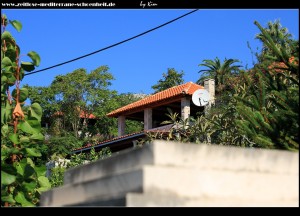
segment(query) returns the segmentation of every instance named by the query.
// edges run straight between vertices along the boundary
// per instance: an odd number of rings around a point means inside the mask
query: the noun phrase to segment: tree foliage
[[[11,21],[3,14],[1,18],[2,27],[1,38],[1,206],[35,206],[39,201],[39,197],[42,192],[49,189],[51,186],[48,180],[45,176],[46,169],[44,165],[40,164],[38,158],[42,157],[41,148],[44,138],[41,132],[41,126],[42,108],[37,102],[28,107],[24,107],[25,100],[28,98],[29,93],[27,88],[20,88],[20,83],[23,78],[25,73],[34,70],[36,66],[39,66],[40,58],[36,52],[32,51],[28,52],[27,55],[31,61],[27,62],[20,61],[21,55],[20,49],[11,33],[5,29],[9,23],[19,32],[22,28],[22,24],[15,20]]]
[[[158,81],[158,83],[152,86],[152,90],[153,89],[156,91],[153,93],[156,93],[178,85],[183,84],[184,80],[183,81],[184,71],[178,72],[173,68],[168,68],[168,69],[167,73],[163,73],[163,78]]]
[[[209,69],[202,70],[209,77],[217,80],[217,85],[226,85],[230,84],[232,88],[224,88],[220,91],[216,100],[224,100],[223,103],[217,103],[207,112],[205,116],[200,116],[195,119],[191,118],[184,120],[178,120],[178,114],[169,113],[170,121],[166,122],[174,125],[167,137],[161,134],[150,134],[148,139],[160,138],[177,140],[184,142],[190,142],[251,147],[292,150],[299,150],[299,52],[294,52],[299,49],[299,45],[298,41],[292,40],[286,33],[286,29],[280,33],[273,34],[270,30],[270,24],[267,28],[263,28],[258,22],[254,23],[260,29],[259,38],[263,43],[263,52],[257,64],[250,71],[237,70],[239,68],[231,65],[238,60],[224,61],[227,63],[221,64],[217,57],[214,61],[206,59],[202,65]],[[276,23],[277,32],[280,23]],[[238,73],[231,73],[236,70]]]
[[[102,109],[109,100],[114,93],[107,88],[111,85],[111,80],[114,79],[111,73],[108,72],[109,68],[105,66],[102,66],[94,70],[89,73],[87,73],[85,69],[78,69],[72,72],[65,75],[60,75],[55,78],[51,85],[51,87],[55,94],[56,103],[58,104],[59,110],[56,110],[60,113],[64,120],[66,127],[70,127],[74,133],[75,137],[79,137],[79,129],[87,125],[89,120],[88,116],[92,113],[93,110],[97,110],[97,112],[101,117],[101,113],[106,111]],[[84,119],[85,124],[79,120]]]
[[[235,97],[237,101],[237,110],[241,117],[236,123],[240,131],[255,142],[256,146],[270,148],[274,148],[291,150],[295,150],[299,149],[299,69],[298,65],[299,59],[299,54],[292,56],[287,50],[286,46],[279,46],[278,43],[283,43],[282,38],[276,40],[267,29],[262,28],[258,22],[254,22],[261,31],[261,35],[264,40],[264,44],[273,56],[273,59],[278,59],[282,63],[274,62],[270,64],[269,57],[262,62],[254,67],[252,71],[245,75],[245,83],[248,88],[242,95],[238,93]],[[295,49],[293,46],[291,49]]]
[[[210,78],[215,80],[216,92],[217,93],[218,93],[226,89],[231,88],[231,84],[230,79],[231,81],[232,76],[237,75],[239,71],[240,65],[234,65],[240,61],[236,59],[225,59],[223,63],[222,64],[220,60],[217,56],[214,60],[203,60],[204,63],[200,64],[199,65],[199,66],[203,66],[207,68],[208,69],[203,69],[198,72],[203,72],[197,83],[203,85],[203,81],[206,79]]]
[[[84,153],[76,154],[71,155],[71,157],[68,161],[63,159],[63,162],[59,162],[58,166],[55,167],[51,169],[51,173],[50,180],[52,187],[58,187],[63,185],[64,173],[70,168],[89,163],[95,161],[104,159],[110,157],[112,153],[108,147],[107,147],[98,152],[97,153],[93,147],[90,152],[88,154]],[[54,156],[53,159],[55,161],[59,159],[59,157]]]
[[[278,49],[284,50],[290,55],[294,55],[295,51],[295,42],[292,38],[292,35],[289,33],[287,28],[283,27],[282,26],[279,20],[275,20],[274,22],[270,21],[268,22],[267,27],[262,30],[264,31],[262,31],[256,35],[256,39],[259,39],[263,44],[262,51],[260,55],[258,55],[259,60],[262,61],[266,58],[270,58],[274,60],[275,57],[276,59],[278,55],[275,51],[275,50],[268,45],[271,41],[269,40],[271,39],[274,46]]]

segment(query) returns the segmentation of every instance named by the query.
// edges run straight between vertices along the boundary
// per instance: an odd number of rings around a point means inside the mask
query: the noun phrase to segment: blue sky
[[[261,43],[254,39],[259,30],[253,23],[256,19],[262,26],[266,26],[267,22],[280,19],[282,25],[288,29],[295,39],[299,39],[299,10],[290,10],[238,9],[230,10],[200,9],[200,10],[175,22],[148,34],[128,42],[96,54],[62,66],[25,77],[21,83],[33,86],[47,86],[51,84],[55,76],[68,73],[80,68],[84,68],[90,71],[102,65],[107,65],[115,78],[111,89],[116,90],[120,93],[153,93],[151,86],[157,83],[167,68],[174,68],[179,71],[185,71],[184,82],[195,81],[200,77],[198,71],[203,68],[198,66],[204,59],[225,58],[235,58],[241,60],[243,66],[252,67],[251,53],[247,45],[248,40],[253,50],[261,47]],[[39,10],[22,10],[6,9],[1,11],[11,20],[19,20],[23,25],[23,30],[19,33],[10,27],[6,29],[11,31],[21,49],[22,54],[35,50],[41,57],[41,65],[36,69],[42,69],[81,56],[121,41],[150,29],[190,11],[185,9],[165,9],[155,10],[140,9],[94,10],[90,9],[66,10],[45,9]],[[27,61],[27,57],[25,56],[20,60]]]

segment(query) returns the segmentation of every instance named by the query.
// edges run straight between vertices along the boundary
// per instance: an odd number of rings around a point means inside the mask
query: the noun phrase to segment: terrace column
[[[181,117],[183,120],[187,119],[190,115],[190,99],[185,97],[181,99]]]
[[[152,128],[152,109],[150,108],[148,108],[144,110],[144,130],[147,130]]]
[[[125,116],[118,116],[118,136],[121,136],[125,135]]]

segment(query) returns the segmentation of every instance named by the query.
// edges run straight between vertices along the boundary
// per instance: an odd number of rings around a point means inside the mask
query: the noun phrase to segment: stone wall
[[[200,207],[209,206],[299,206],[299,153],[285,151],[234,147],[212,145],[179,143],[160,141],[156,141],[143,147],[124,151],[109,158],[68,170],[65,174],[64,186],[43,193],[41,199],[41,206],[196,206]]]

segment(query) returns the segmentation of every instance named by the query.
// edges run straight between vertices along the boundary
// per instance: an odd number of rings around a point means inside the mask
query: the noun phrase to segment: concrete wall
[[[63,187],[53,189],[42,194],[41,201],[41,206],[299,206],[299,153],[275,150],[254,149],[200,144],[192,144],[158,141],[152,143],[141,148],[125,151],[106,159],[72,169],[66,172]]]

